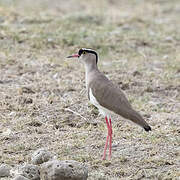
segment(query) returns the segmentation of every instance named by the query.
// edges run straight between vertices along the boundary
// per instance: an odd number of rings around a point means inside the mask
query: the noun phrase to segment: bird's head
[[[91,49],[81,48],[78,52],[78,54],[76,54],[66,57],[69,58],[79,58],[80,60],[81,61],[86,64],[93,63],[97,64],[98,60],[98,54],[96,53],[97,52]]]

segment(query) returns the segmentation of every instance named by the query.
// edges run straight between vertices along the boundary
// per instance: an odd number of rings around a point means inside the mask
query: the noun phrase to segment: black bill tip
[[[68,56],[65,58],[72,58],[74,56]]]
[[[66,58],[78,58],[79,56],[79,54],[73,54],[75,55],[71,55]]]

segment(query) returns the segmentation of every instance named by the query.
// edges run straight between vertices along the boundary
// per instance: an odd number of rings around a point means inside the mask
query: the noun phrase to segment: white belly
[[[90,88],[89,93],[90,102],[99,109],[100,115],[101,113],[104,117],[107,116],[108,118],[111,117],[112,114],[115,114],[113,112],[107,109],[100,105],[95,97],[92,93],[92,91]]]

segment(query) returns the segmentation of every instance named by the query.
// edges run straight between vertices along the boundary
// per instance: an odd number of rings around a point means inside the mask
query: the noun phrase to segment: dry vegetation
[[[83,162],[89,167],[89,180],[100,179],[98,180],[109,179],[113,180],[122,179],[177,179],[180,175],[180,22],[180,0],[135,0],[117,1],[93,0],[89,1],[79,0],[37,0],[33,1],[27,0],[0,0],[0,7],[0,163],[4,162],[12,166],[29,161],[29,155],[37,149],[43,147],[58,154],[59,160],[71,159]],[[90,105],[86,96],[84,74],[84,67],[75,60],[67,60],[65,57],[76,51],[81,47],[89,47],[98,51],[100,58],[99,67],[106,75],[123,89],[134,107],[140,111],[152,127],[153,132],[147,133],[142,129],[123,120],[119,117],[115,117],[113,123],[113,153],[111,161],[102,161],[101,159],[107,131],[104,119],[98,115],[97,109]]]

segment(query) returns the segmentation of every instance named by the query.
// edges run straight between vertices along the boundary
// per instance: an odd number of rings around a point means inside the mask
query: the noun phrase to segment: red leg
[[[105,160],[106,158],[106,152],[108,144],[110,131],[110,126],[108,121],[107,116],[105,118],[108,130],[108,134],[106,140],[106,141],[104,149],[103,158],[101,159]]]
[[[111,152],[112,148],[112,127],[111,118],[109,118],[109,127],[110,131],[109,136],[110,136],[109,145],[109,161],[111,158],[111,154],[112,150]]]

